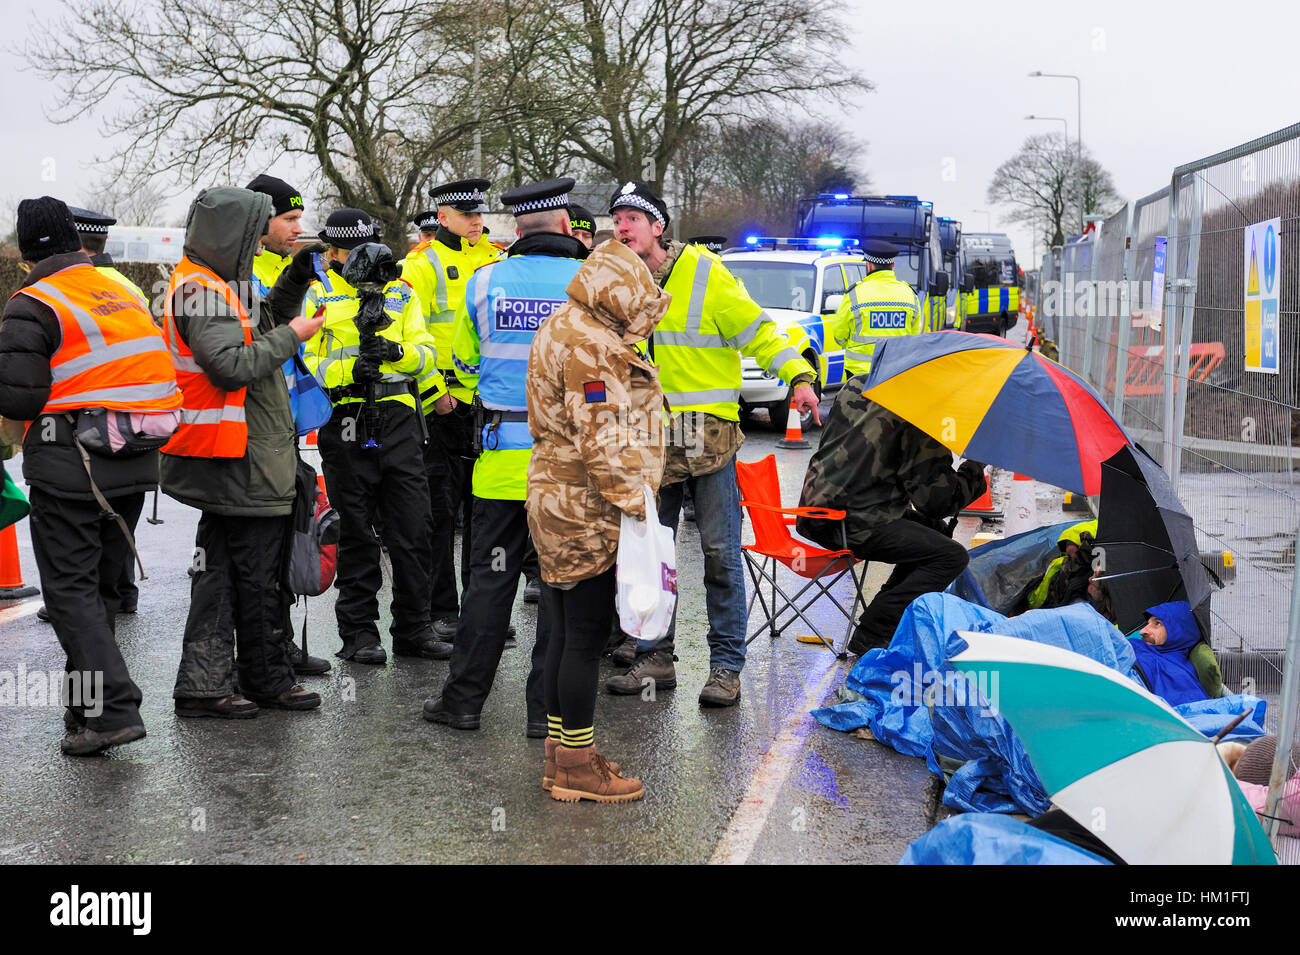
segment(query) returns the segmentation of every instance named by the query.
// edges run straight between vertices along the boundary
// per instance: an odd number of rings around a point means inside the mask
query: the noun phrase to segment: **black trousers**
[[[422,450],[423,428],[415,410],[394,400],[380,400],[376,439],[383,448],[366,448],[361,403],[336,406],[331,420],[317,434],[328,493],[340,516],[336,616],[343,645],[338,655],[346,660],[362,647],[380,645],[377,594],[382,584],[381,548],[371,527],[381,524],[392,567],[391,633],[398,639],[415,638],[429,629],[429,495]]]
[[[219,698],[232,694],[234,665],[237,649],[240,693],[262,699],[281,695],[296,683],[282,626],[292,597],[283,584],[285,551],[291,526],[291,517],[226,516],[203,511],[198,527],[191,597],[174,694],[175,698]]]
[[[471,480],[473,467],[472,434],[472,408],[463,402],[446,415],[430,414],[425,416],[430,440],[423,451],[429,487],[432,558],[430,569],[431,582],[429,608],[431,620],[456,619],[459,613],[454,554],[456,515],[460,514],[464,530],[461,541],[461,591],[468,590],[470,573],[470,533],[472,510]]]
[[[32,486],[30,520],[31,536],[46,607],[59,641],[67,656],[65,671],[79,674],[81,706],[73,707],[93,730],[106,731],[141,724],[139,710],[142,694],[131,678],[115,640],[114,626],[118,605],[117,583],[124,565],[133,557],[117,522],[103,517],[97,502],[64,499]],[[113,510],[133,525],[143,507],[144,493],[108,498]],[[103,681],[101,700],[94,684],[100,673]]]
[[[614,615],[616,584],[616,568],[612,566],[602,574],[578,583],[570,590],[560,590],[543,583],[541,589],[542,615],[539,619],[539,632],[544,622],[548,630],[545,666],[545,701],[548,715],[560,717],[563,728],[572,731],[592,727],[598,687],[600,658],[607,641]]]
[[[860,617],[851,642],[855,650],[888,646],[906,607],[917,597],[925,593],[942,591],[957,578],[970,560],[966,549],[950,537],[913,519],[903,518],[873,531],[867,541],[860,545],[849,545],[859,559],[895,564],[893,572]]]
[[[473,498],[472,527],[471,574],[457,630],[448,678],[443,689],[443,704],[454,713],[479,714],[492,686],[503,650],[526,550],[531,546],[524,501]],[[531,722],[544,722],[546,714],[542,682],[542,669],[546,653],[546,631],[539,620],[526,689],[527,719]]]

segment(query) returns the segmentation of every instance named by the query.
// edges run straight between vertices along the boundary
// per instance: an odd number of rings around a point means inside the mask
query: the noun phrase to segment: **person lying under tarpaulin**
[[[1140,637],[1128,636],[1136,655],[1135,666],[1147,688],[1172,706],[1222,696],[1222,674],[1211,649],[1203,638],[1188,602],[1184,600],[1160,604],[1146,609],[1147,622],[1139,632]]]

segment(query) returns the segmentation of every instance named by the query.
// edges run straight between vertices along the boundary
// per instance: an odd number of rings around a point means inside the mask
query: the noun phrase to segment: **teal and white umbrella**
[[[1135,864],[1276,864],[1276,857],[1253,811],[1211,740],[1191,727],[1171,707],[1118,672],[1073,651],[1018,638],[959,631],[966,648],[949,659],[955,668],[977,679],[991,706],[1009,720],[1055,804],[1102,840],[1127,862]]]

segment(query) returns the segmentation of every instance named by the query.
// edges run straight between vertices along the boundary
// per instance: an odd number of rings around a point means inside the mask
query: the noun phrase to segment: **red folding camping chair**
[[[812,507],[785,508],[781,506],[779,481],[774,454],[755,463],[736,462],[737,480],[742,499],[739,503],[748,511],[755,535],[755,544],[743,546],[744,557],[755,589],[748,608],[752,612],[754,600],[758,600],[767,617],[747,640],[748,645],[766,628],[773,639],[797,619],[801,619],[825,646],[841,657],[848,656],[845,648],[836,651],[834,644],[823,636],[804,612],[824,596],[847,618],[844,644],[846,649],[862,599],[862,588],[866,564],[854,556],[847,546],[844,511]],[[829,550],[793,537],[789,528],[799,516],[839,521],[844,548]],[[793,596],[788,595],[777,579],[777,564],[782,564],[807,581]],[[830,590],[846,573],[855,584],[852,610],[846,609]],[[815,590],[806,600],[801,601],[809,590]],[[783,624],[780,619],[788,613],[789,617]],[[764,582],[770,593],[764,593]]]

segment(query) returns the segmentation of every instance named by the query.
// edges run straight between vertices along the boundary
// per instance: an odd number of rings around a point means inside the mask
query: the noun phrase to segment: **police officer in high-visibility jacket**
[[[710,673],[699,699],[703,706],[730,706],[740,701],[740,673],[745,660],[746,605],[740,543],[740,511],[734,457],[743,440],[739,422],[742,354],[753,357],[761,367],[791,385],[798,410],[816,412],[815,371],[716,256],[701,246],[662,241],[669,219],[666,204],[644,182],[630,181],[610,201],[616,237],[644,260],[660,286],[673,297],[668,311],[648,342],[672,416],[659,509],[660,522],[676,530],[685,485],[690,483],[705,562],[704,577],[709,624]],[[629,671],[606,682],[609,692],[639,695],[647,678],[663,689],[676,685],[673,629],[651,652],[637,656]]]
[[[400,279],[386,284],[384,310],[390,324],[363,340],[355,322],[361,304],[358,292],[341,275],[351,249],[377,240],[377,230],[370,216],[359,209],[341,209],[331,213],[320,236],[330,271],[311,285],[306,298],[306,315],[324,308],[324,326],[307,345],[306,360],[335,406],[331,420],[319,430],[318,441],[328,493],[340,516],[336,617],[342,647],[337,656],[360,663],[383,664],[388,659],[378,633],[378,591],[382,583],[381,552],[371,524],[378,517],[393,569],[392,630],[394,654],[445,659],[452,649],[433,634],[428,609],[429,565],[428,491],[422,453],[425,436],[416,382],[436,370],[436,350],[411,287]],[[440,411],[449,407],[445,386],[436,382]],[[372,388],[374,405],[367,403]]]
[[[832,327],[833,338],[844,350],[845,378],[870,372],[876,341],[883,338],[920,334],[924,318],[916,291],[896,277],[892,268],[899,249],[885,240],[867,240],[862,246],[869,274],[844,296],[836,312]]]
[[[470,277],[457,321],[453,349],[459,381],[477,389],[482,419],[479,439],[482,450],[473,470],[471,575],[456,634],[450,672],[440,697],[425,701],[424,718],[459,729],[476,730],[507,638],[510,615],[530,538],[525,507],[527,476],[532,445],[525,395],[525,376],[533,336],[552,311],[569,300],[566,290],[589,250],[571,235],[567,198],[575,180],[563,178],[520,187],[502,195],[502,203],[513,207],[519,237],[504,260],[481,267]],[[545,655],[545,628],[539,623],[526,690],[527,736],[543,739],[548,733],[541,671]]]
[[[69,207],[84,252],[91,258],[91,263],[98,271],[121,284],[147,309],[150,305],[148,297],[134,282],[116,268],[112,256],[105,252],[109,227],[116,224],[116,218],[94,211],[78,207]]]
[[[459,615],[454,556],[456,514],[460,514],[464,527],[461,550],[461,589],[467,589],[469,578],[473,451],[472,390],[458,380],[452,357],[453,322],[464,300],[466,283],[477,268],[501,257],[483,231],[483,213],[487,211],[486,196],[489,179],[467,179],[444,183],[429,190],[436,208],[415,217],[421,240],[405,257],[402,275],[419,297],[426,325],[437,346],[439,368],[420,383],[426,395],[425,410],[429,439],[424,452],[429,485],[433,560],[431,567],[430,616],[439,639],[453,641]],[[432,412],[434,375],[441,375],[452,397],[452,411],[444,416]]]

